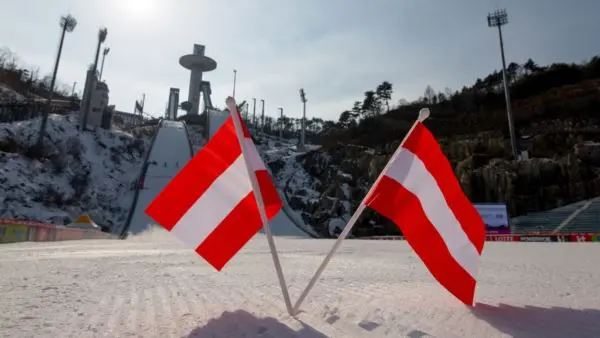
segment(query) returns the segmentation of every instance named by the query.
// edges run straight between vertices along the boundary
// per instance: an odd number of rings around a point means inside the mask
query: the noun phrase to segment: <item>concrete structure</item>
[[[170,120],[175,120],[177,119],[177,115],[179,104],[179,88],[170,88],[169,99],[167,109],[167,114],[166,118]]]
[[[142,123],[142,116],[139,114],[131,113],[120,111],[115,110],[112,115],[113,121],[113,123],[120,125],[132,126],[139,125]]]
[[[190,54],[182,56],[179,61],[180,65],[191,71],[188,96],[188,100],[192,105],[192,106],[189,112],[190,115],[199,115],[200,96],[202,79],[203,72],[207,72],[216,69],[217,63],[212,58],[205,56],[205,46],[194,43],[193,54]]]
[[[110,130],[112,127],[112,122],[113,116],[115,109],[115,105],[110,105],[104,109],[102,117],[102,122],[101,126],[103,129]]]
[[[90,111],[87,120],[87,125],[94,127],[101,127],[102,125],[104,112],[108,105],[109,99],[109,90],[107,84],[104,82],[99,82],[96,76],[90,78],[91,72],[88,71],[88,78],[86,82],[91,80],[92,84],[89,88],[92,88],[91,93],[85,93],[82,102],[86,100],[91,100],[90,105]],[[80,123],[83,124],[85,112],[85,105],[82,104],[80,111]]]

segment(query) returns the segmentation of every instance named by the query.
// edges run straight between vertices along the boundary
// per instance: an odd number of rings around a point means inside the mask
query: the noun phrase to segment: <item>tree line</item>
[[[405,99],[400,99],[391,107],[392,84],[384,80],[375,90],[365,91],[362,101],[356,101],[351,109],[341,112],[333,129],[323,130],[331,133],[328,138],[336,142],[349,142],[373,146],[390,141],[392,134],[397,138],[398,130],[408,128],[405,122],[411,122],[420,108],[436,106],[431,112],[444,120],[443,125],[438,126],[441,134],[449,133],[456,134],[472,132],[475,125],[477,130],[490,130],[505,127],[505,103],[501,70],[495,70],[489,74],[478,79],[470,86],[466,85],[460,90],[445,89],[438,90],[427,84],[422,96],[410,102]],[[588,61],[578,64],[557,63],[546,66],[539,66],[532,58],[521,64],[514,62],[509,63],[507,67],[507,81],[513,103],[544,93],[551,89],[575,84],[590,80],[600,79],[600,56],[595,56]],[[526,117],[520,117],[518,108],[515,112],[516,124],[529,123]],[[571,114],[565,110],[562,114]],[[552,117],[548,111],[546,117]],[[372,130],[378,130],[375,136]],[[438,124],[432,120],[430,124]]]
[[[49,92],[52,77],[52,73],[42,76],[40,74],[40,68],[36,66],[26,66],[19,56],[7,47],[0,47],[0,83],[4,83],[14,90],[27,96],[35,95],[43,97],[47,97]],[[54,97],[60,99],[66,99],[77,98],[77,94],[72,95],[72,86],[62,83],[57,80],[54,89]]]

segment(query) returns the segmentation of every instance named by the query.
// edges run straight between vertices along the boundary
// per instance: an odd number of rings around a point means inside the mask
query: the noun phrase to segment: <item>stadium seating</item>
[[[589,201],[581,201],[579,202],[567,205],[547,211],[532,213],[516,217],[511,219],[512,233],[524,233],[539,232],[548,233],[553,231],[572,214],[586,204]],[[566,227],[564,227],[560,232],[564,232]]]

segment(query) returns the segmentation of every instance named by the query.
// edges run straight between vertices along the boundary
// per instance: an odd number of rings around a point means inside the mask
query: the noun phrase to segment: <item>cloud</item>
[[[300,1],[258,0],[181,0],[177,1],[157,0],[30,0],[8,2],[0,13],[0,20],[6,28],[0,32],[0,41],[18,53],[25,62],[40,66],[42,75],[52,71],[59,35],[58,20],[66,9],[78,19],[78,28],[67,36],[59,71],[59,80],[67,85],[77,81],[79,90],[83,87],[86,67],[93,62],[97,30],[102,24],[108,28],[107,46],[112,48],[106,60],[104,75],[110,89],[110,100],[118,109],[130,111],[135,100],[146,92],[146,110],[158,116],[163,114],[170,87],[180,88],[180,99],[187,99],[189,72],[178,64],[179,56],[191,52],[194,43],[205,44],[207,55],[218,61],[218,69],[203,76],[212,83],[214,103],[221,106],[233,88],[233,68],[238,70],[236,94],[239,101],[256,97],[266,99],[266,113],[275,116],[280,105],[290,116],[300,116],[301,108],[298,90],[304,87],[308,100],[308,113],[335,120],[341,111],[351,108],[353,102],[362,99],[364,93],[386,80],[394,85],[393,103],[402,98],[413,100],[422,95],[428,84],[441,91],[444,87],[458,89],[500,67],[497,33],[486,25],[485,16],[498,5],[508,7],[510,22],[504,29],[507,60],[523,62],[530,57],[542,64],[557,61],[580,61],[590,57],[599,50],[594,33],[600,26],[593,13],[600,11],[600,1],[590,0],[568,3],[561,0],[548,0],[543,3],[510,0],[446,2],[431,1],[347,0],[310,0]]]

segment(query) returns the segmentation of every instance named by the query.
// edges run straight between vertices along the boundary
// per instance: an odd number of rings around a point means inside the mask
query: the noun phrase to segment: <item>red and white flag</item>
[[[365,201],[366,205],[391,220],[400,227],[405,238],[435,278],[449,291],[467,305],[473,305],[479,263],[485,240],[485,226],[480,216],[463,192],[449,162],[434,137],[426,127],[419,120],[382,174],[381,178],[371,190]]]
[[[227,119],[210,140],[181,170],[160,193],[146,209],[148,215],[182,241],[190,246],[219,271],[263,226],[246,164],[246,161],[255,172],[264,202],[267,219],[272,219],[280,210],[282,203],[263,161],[260,157],[246,127],[236,111],[237,120],[242,124],[245,159],[236,133],[232,115]]]

